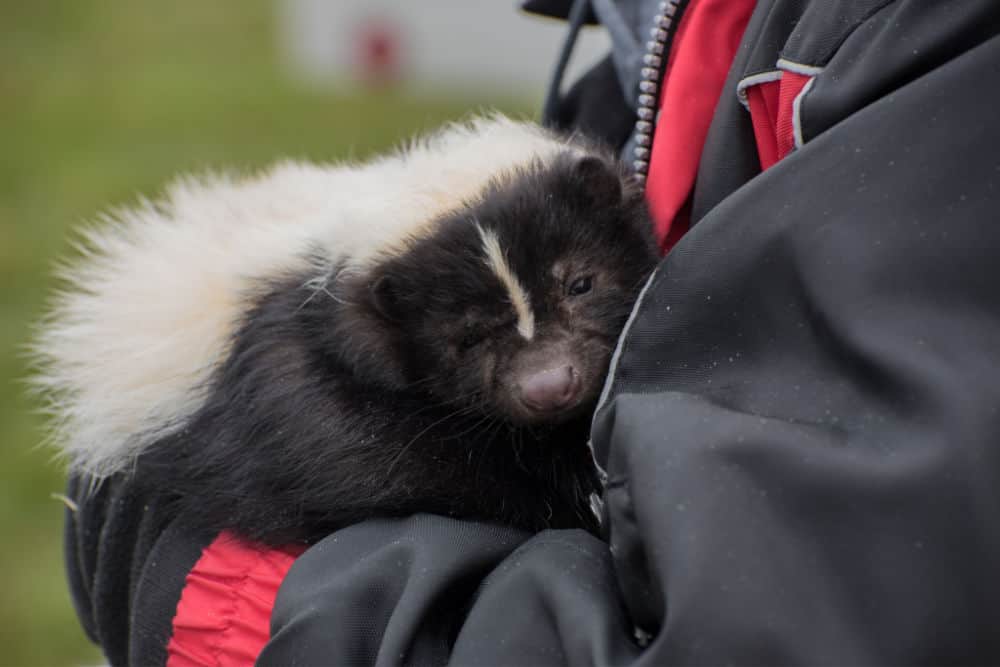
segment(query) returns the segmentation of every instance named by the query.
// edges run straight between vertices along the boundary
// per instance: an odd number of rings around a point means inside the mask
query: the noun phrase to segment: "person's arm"
[[[91,478],[71,475],[68,481],[66,496],[67,507],[64,540],[66,575],[70,594],[81,625],[89,638],[100,646],[109,665],[161,665],[167,662],[167,645],[171,637],[172,623],[187,575],[213,537],[188,530],[172,518],[169,504],[163,495],[143,492],[139,486],[120,475],[98,482]]]
[[[301,665],[444,664],[478,586],[493,568],[529,536],[516,529],[428,515],[419,515],[406,519],[372,520],[338,531],[300,555],[283,582],[271,615],[271,639],[257,659],[257,665]]]

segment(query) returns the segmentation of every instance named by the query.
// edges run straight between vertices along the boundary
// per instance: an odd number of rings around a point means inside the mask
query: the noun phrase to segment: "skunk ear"
[[[334,353],[361,382],[391,389],[403,389],[409,382],[409,375],[406,350],[406,337],[402,319],[399,284],[392,276],[383,274],[373,280],[365,279],[354,281],[346,289],[347,296],[339,309],[334,326],[336,330]]]
[[[394,278],[387,274],[383,274],[372,282],[368,289],[372,305],[379,314],[389,322],[398,322],[400,318],[399,288]]]
[[[620,202],[623,195],[621,178],[616,169],[599,157],[590,155],[580,158],[573,164],[572,171],[573,180],[583,188],[592,203],[602,205],[616,204]]]

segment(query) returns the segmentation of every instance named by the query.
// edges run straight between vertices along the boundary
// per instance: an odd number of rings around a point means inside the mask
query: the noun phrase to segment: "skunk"
[[[163,200],[120,212],[86,234],[82,256],[64,272],[65,285],[36,341],[42,370],[36,381],[50,399],[59,444],[73,472],[96,481],[119,474],[171,501],[177,515],[205,530],[226,530],[263,543],[309,542],[363,518],[426,512],[505,523],[534,531],[549,527],[597,528],[589,497],[600,488],[588,442],[589,423],[618,335],[657,256],[640,188],[610,155],[578,138],[561,138],[533,125],[496,116],[450,126],[391,155],[360,165],[318,166],[287,162],[259,176],[183,179],[169,188]]]

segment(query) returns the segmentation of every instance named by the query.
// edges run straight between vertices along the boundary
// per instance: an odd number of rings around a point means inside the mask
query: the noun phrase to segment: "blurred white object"
[[[293,74],[308,81],[339,88],[361,85],[399,85],[406,89],[436,92],[467,92],[541,98],[566,32],[566,23],[520,12],[515,2],[496,0],[425,0],[404,2],[387,0],[279,0],[282,51]],[[603,28],[583,29],[565,80],[571,81],[606,54],[611,44]]]

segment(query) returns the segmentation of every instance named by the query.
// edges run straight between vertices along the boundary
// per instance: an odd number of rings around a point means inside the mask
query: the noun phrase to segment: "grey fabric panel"
[[[622,352],[612,401],[595,422],[594,447],[608,468],[612,547],[626,605],[657,636],[646,655],[664,663],[729,664],[940,664],[997,662],[1000,640],[989,622],[1000,601],[995,565],[1000,557],[1000,411],[1000,262],[1000,126],[994,121],[1000,93],[982,82],[1000,80],[1000,38],[994,37],[850,115],[713,208],[669,255],[644,301]]]
[[[486,581],[458,636],[449,663],[456,665],[617,665],[632,663],[641,651],[633,640],[632,626],[618,600],[620,593],[611,568],[607,545],[583,531],[548,531],[532,539],[499,564]]]
[[[433,665],[446,663],[454,636],[480,582],[500,561],[528,537],[524,532],[509,528],[419,514],[409,519],[370,521],[339,531],[313,546],[295,562],[281,586],[272,615],[272,638],[258,659],[256,665]]]
[[[795,42],[794,35],[785,48],[788,56],[825,65],[802,104],[802,131],[806,141],[829,129],[856,111],[886,96],[909,82],[921,81],[920,86],[935,79],[924,77],[1000,33],[1000,5],[994,0],[970,0],[935,2],[920,0],[896,0],[890,3],[866,3],[882,7],[847,33],[836,51],[823,59],[819,52],[810,58],[807,41]],[[936,115],[938,99],[929,97],[921,102],[921,112],[929,119]],[[983,71],[985,78],[976,85],[996,88],[998,81],[996,73]],[[992,91],[985,92],[979,104],[989,104]]]

